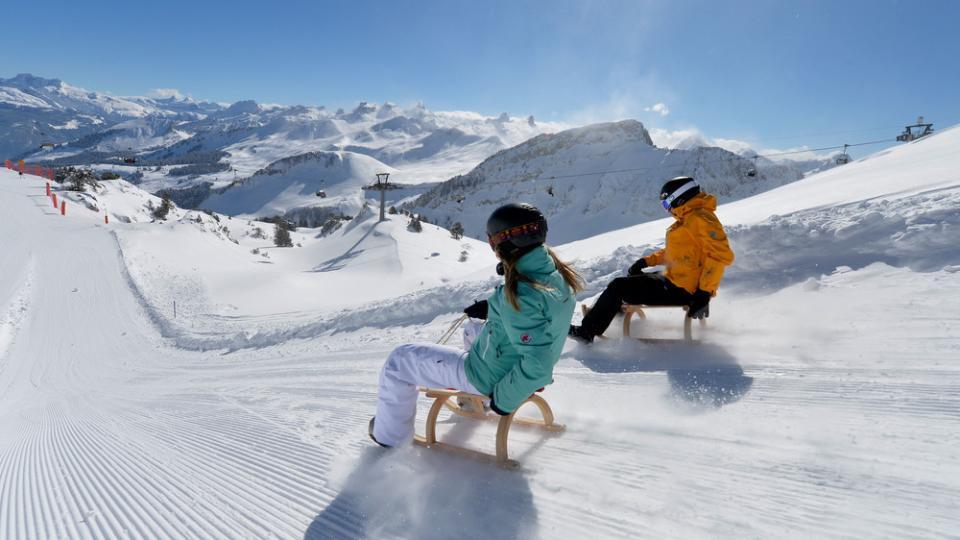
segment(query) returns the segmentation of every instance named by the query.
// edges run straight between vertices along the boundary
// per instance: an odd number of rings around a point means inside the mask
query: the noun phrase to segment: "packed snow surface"
[[[613,337],[589,347],[568,343],[546,395],[567,432],[555,437],[517,428],[511,434],[511,453],[523,466],[514,472],[416,447],[384,451],[367,440],[366,424],[375,407],[377,373],[392,346],[411,340],[436,340],[468,303],[489,293],[496,281],[488,248],[424,223],[422,233],[410,232],[406,215],[382,221],[366,212],[335,230],[297,229],[292,248],[273,248],[269,224],[175,209],[162,221],[150,222],[157,198],[121,181],[68,197],[67,216],[60,216],[44,194],[44,180],[0,170],[3,246],[0,273],[0,538],[383,538],[952,537],[960,530],[960,303],[960,129],[950,130],[719,208],[737,255],[697,345],[656,345]],[[603,234],[559,248],[589,280],[586,301],[643,252],[658,247],[667,219]],[[451,418],[440,423],[441,438],[492,450],[493,425]],[[680,311],[661,310],[633,328],[640,337],[673,337],[680,333]]]

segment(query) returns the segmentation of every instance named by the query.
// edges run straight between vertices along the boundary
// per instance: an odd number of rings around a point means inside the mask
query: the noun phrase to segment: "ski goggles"
[[[672,203],[678,198],[690,190],[698,187],[698,185],[695,181],[691,180],[676,190],[670,195],[661,197],[661,204],[666,211],[670,212],[672,207]]]
[[[542,226],[538,221],[510,228],[488,236],[488,242],[491,248],[495,250],[497,245],[512,238],[530,235],[540,232]]]

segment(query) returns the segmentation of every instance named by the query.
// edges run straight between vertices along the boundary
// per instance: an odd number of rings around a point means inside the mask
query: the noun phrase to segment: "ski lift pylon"
[[[902,134],[898,135],[896,140],[899,142],[909,142],[931,134],[933,133],[933,123],[925,123],[923,116],[919,116],[916,124],[906,126]]]

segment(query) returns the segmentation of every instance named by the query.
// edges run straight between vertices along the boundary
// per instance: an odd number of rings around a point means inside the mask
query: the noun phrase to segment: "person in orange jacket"
[[[703,192],[692,177],[676,177],[664,184],[660,194],[661,204],[677,221],[667,229],[664,248],[639,260],[628,269],[628,276],[613,279],[584,318],[580,326],[571,325],[568,335],[582,342],[591,343],[595,337],[603,333],[624,304],[669,305],[688,305],[687,316],[696,319],[709,317],[709,300],[715,295],[723,276],[725,267],[731,265],[735,258],[722,225],[715,215],[717,204],[716,197]],[[665,265],[665,273],[644,273],[643,268]]]

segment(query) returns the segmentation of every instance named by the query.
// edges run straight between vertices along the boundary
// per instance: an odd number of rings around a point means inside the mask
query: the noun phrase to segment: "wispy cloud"
[[[148,93],[148,97],[164,99],[173,98],[178,99],[182,99],[185,97],[178,89],[170,88],[157,88],[152,90]]]
[[[651,106],[644,108],[644,111],[649,112],[653,112],[658,114],[662,117],[667,117],[670,113],[670,111],[666,104],[659,102]]]
[[[797,161],[826,159],[840,152],[836,150],[818,153],[809,150],[807,146],[784,148],[773,148],[754,145],[742,140],[727,138],[709,138],[696,126],[682,129],[672,130],[654,128],[649,130],[652,140],[657,147],[673,149],[700,146],[712,146],[722,148],[738,155],[744,155],[753,152],[765,156],[774,161]]]
[[[638,74],[633,66],[625,66],[611,72],[605,84],[606,96],[593,103],[588,104],[580,110],[573,113],[566,119],[569,123],[583,125],[590,123],[649,118],[652,112],[659,119],[671,114],[666,102],[672,102],[676,97],[668,85],[662,82],[655,73]]]
[[[574,113],[570,116],[569,123],[576,125],[584,125],[588,124],[639,118],[642,107],[631,94],[615,90],[605,101],[589,105],[583,109]]]
[[[711,143],[698,128],[689,128],[674,130],[670,130],[659,128],[653,128],[648,130],[654,143],[657,147],[672,149],[688,146],[688,142],[696,142],[702,145]]]

